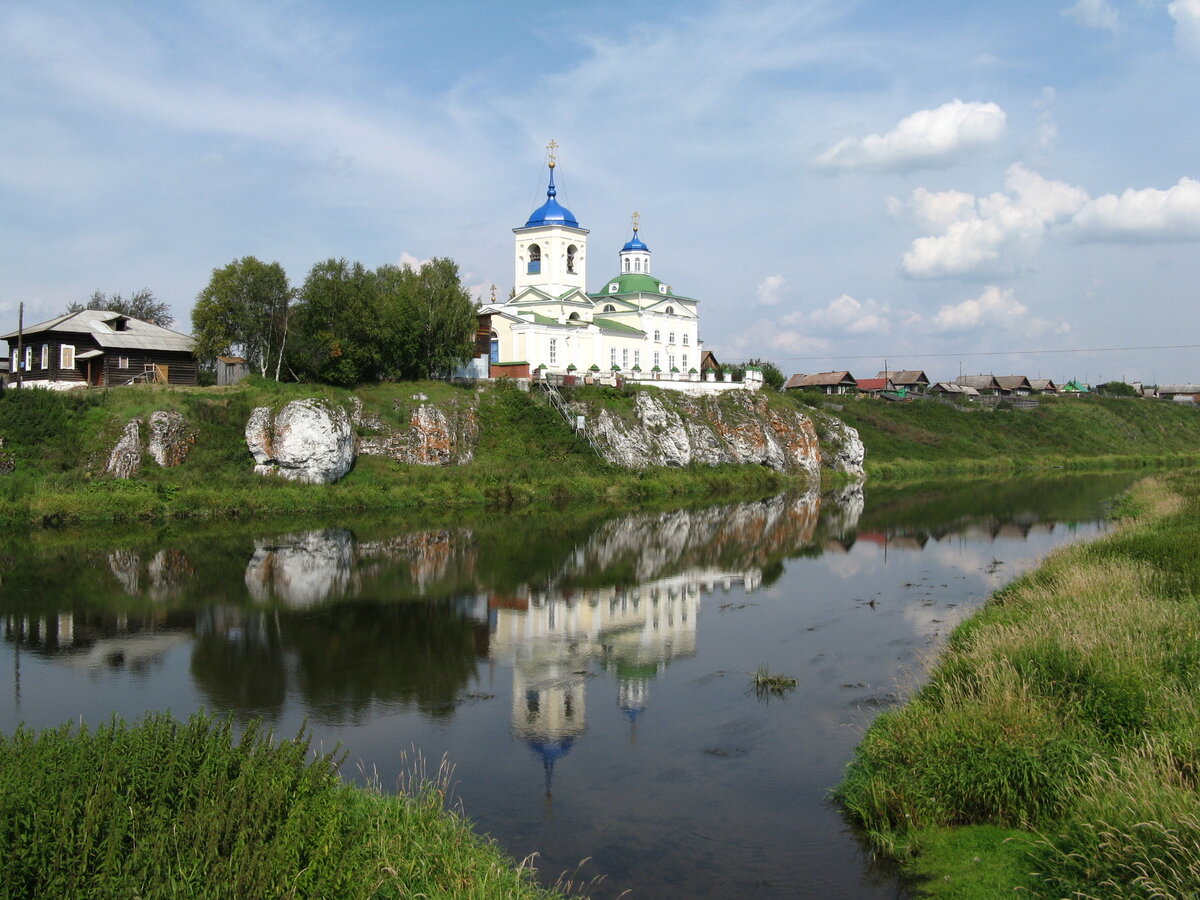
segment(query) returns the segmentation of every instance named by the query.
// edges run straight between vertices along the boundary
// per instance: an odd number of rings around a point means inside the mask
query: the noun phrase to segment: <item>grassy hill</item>
[[[794,478],[754,466],[628,471],[605,464],[544,402],[509,385],[492,386],[478,392],[479,443],[470,464],[442,468],[405,465],[384,457],[360,456],[349,474],[335,485],[308,485],[255,475],[243,432],[252,409],[304,397],[320,397],[347,404],[352,393],[362,402],[364,417],[402,425],[422,394],[434,403],[475,396],[475,389],[431,382],[366,385],[353,390],[251,379],[234,387],[194,388],[142,385],[95,391],[8,390],[0,398],[0,523],[49,525],[176,518],[229,518],[407,508],[506,507],[579,501],[622,506],[668,497],[763,496],[799,483]],[[179,411],[197,430],[197,438],[184,464],[166,470],[147,460],[128,481],[102,474],[107,455],[128,420],[158,410]]]
[[[1189,464],[1200,459],[1200,410],[1153,399],[1042,398],[1038,409],[957,407],[934,401],[890,402],[871,399],[843,399],[821,406],[858,430],[865,445],[867,472],[873,478],[923,478],[972,471],[1010,471],[1028,467],[1057,466],[1067,468],[1164,464]],[[817,402],[810,394],[804,400]]]

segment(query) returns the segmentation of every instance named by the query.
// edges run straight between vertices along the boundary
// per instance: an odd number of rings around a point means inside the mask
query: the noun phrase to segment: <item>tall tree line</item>
[[[473,355],[473,337],[476,327],[476,305],[461,284],[456,263],[447,258],[435,258],[418,267],[386,265],[371,271],[358,262],[330,258],[313,266],[300,289],[292,289],[279,263],[265,264],[250,256],[214,270],[209,283],[199,294],[192,315],[197,357],[208,359],[238,353],[262,374],[345,385],[377,380],[444,377]]]

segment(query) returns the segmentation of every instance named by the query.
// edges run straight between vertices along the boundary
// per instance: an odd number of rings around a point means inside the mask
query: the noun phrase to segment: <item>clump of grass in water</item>
[[[772,696],[780,697],[796,688],[798,682],[795,678],[777,673],[771,673],[767,666],[760,666],[752,676],[752,683],[755,694],[761,699],[768,698]]]

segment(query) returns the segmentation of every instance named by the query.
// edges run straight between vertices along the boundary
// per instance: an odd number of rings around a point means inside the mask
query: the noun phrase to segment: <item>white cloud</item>
[[[995,285],[988,285],[978,297],[955,304],[943,305],[928,323],[933,332],[959,334],[975,331],[1001,331],[1020,334],[1027,337],[1045,334],[1066,335],[1070,330],[1069,324],[1061,320],[1049,320],[1030,316],[1028,307],[1016,299],[1012,289],[1003,289]]]
[[[935,109],[918,111],[901,120],[892,131],[882,135],[872,134],[862,138],[844,138],[816,158],[815,163],[819,167],[844,170],[898,171],[949,166],[971,151],[996,143],[1005,132],[1006,114],[996,103],[967,102],[956,99]]]
[[[1055,88],[1047,86],[1042,89],[1041,96],[1031,105],[1036,114],[1037,127],[1034,145],[1034,150],[1045,152],[1052,149],[1057,139],[1058,131],[1053,115],[1053,108],[1056,97]]]
[[[927,227],[938,229],[946,228],[955,222],[968,220],[975,217],[975,197],[971,194],[952,190],[934,193],[918,187],[914,192],[911,201],[912,208],[919,221]]]
[[[1003,290],[992,284],[986,288],[978,298],[966,300],[956,305],[943,305],[931,320],[934,329],[941,332],[973,330],[986,325],[1002,325],[1010,323],[1014,319],[1024,317],[1029,309],[1014,298],[1012,289]]]
[[[786,279],[781,275],[769,275],[758,284],[756,291],[758,304],[765,306],[774,306],[780,301],[782,292],[786,285]]]
[[[400,257],[398,263],[399,268],[410,268],[416,270],[420,269],[431,260],[427,259],[423,260],[406,251],[401,251]]]
[[[843,294],[829,303],[825,308],[813,312],[807,317],[810,330],[818,333],[855,335],[888,333],[890,326],[890,310],[888,306],[879,304],[872,299],[862,302],[847,294]]]
[[[1186,52],[1200,56],[1200,0],[1172,0],[1167,7],[1168,12],[1175,21],[1175,40],[1178,47]]]
[[[1117,10],[1106,0],[1079,0],[1072,6],[1063,10],[1063,15],[1068,16],[1083,26],[1096,29],[1105,29],[1116,33],[1119,27],[1119,16]]]
[[[1109,241],[1160,241],[1200,239],[1200,182],[1186,177],[1167,190],[1149,188],[1140,190],[1128,189],[1120,195],[1108,194],[1090,201],[1072,220],[1072,231],[1080,240]]]
[[[932,193],[920,188],[913,194],[912,205],[919,219],[940,233],[915,239],[901,261],[904,272],[912,277],[931,278],[961,276],[976,277],[980,276],[1001,277],[1013,274],[1024,265],[1050,227],[1067,220],[1087,203],[1087,192],[1064,182],[1049,180],[1014,163],[1007,171],[1005,192],[997,192],[981,198],[955,191]]]

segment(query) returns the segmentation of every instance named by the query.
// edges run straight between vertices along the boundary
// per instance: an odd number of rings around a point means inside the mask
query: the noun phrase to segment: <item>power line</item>
[[[879,359],[885,356],[910,359],[953,358],[965,358],[983,356],[1030,355],[1047,354],[1144,351],[1153,350],[1193,349],[1200,348],[1200,344],[1185,344],[1183,345],[1169,345],[1126,347],[1072,348],[1039,350],[985,351],[914,354],[906,354],[893,352],[850,356],[795,356],[771,357],[778,360],[797,361],[842,360],[868,360]]]

